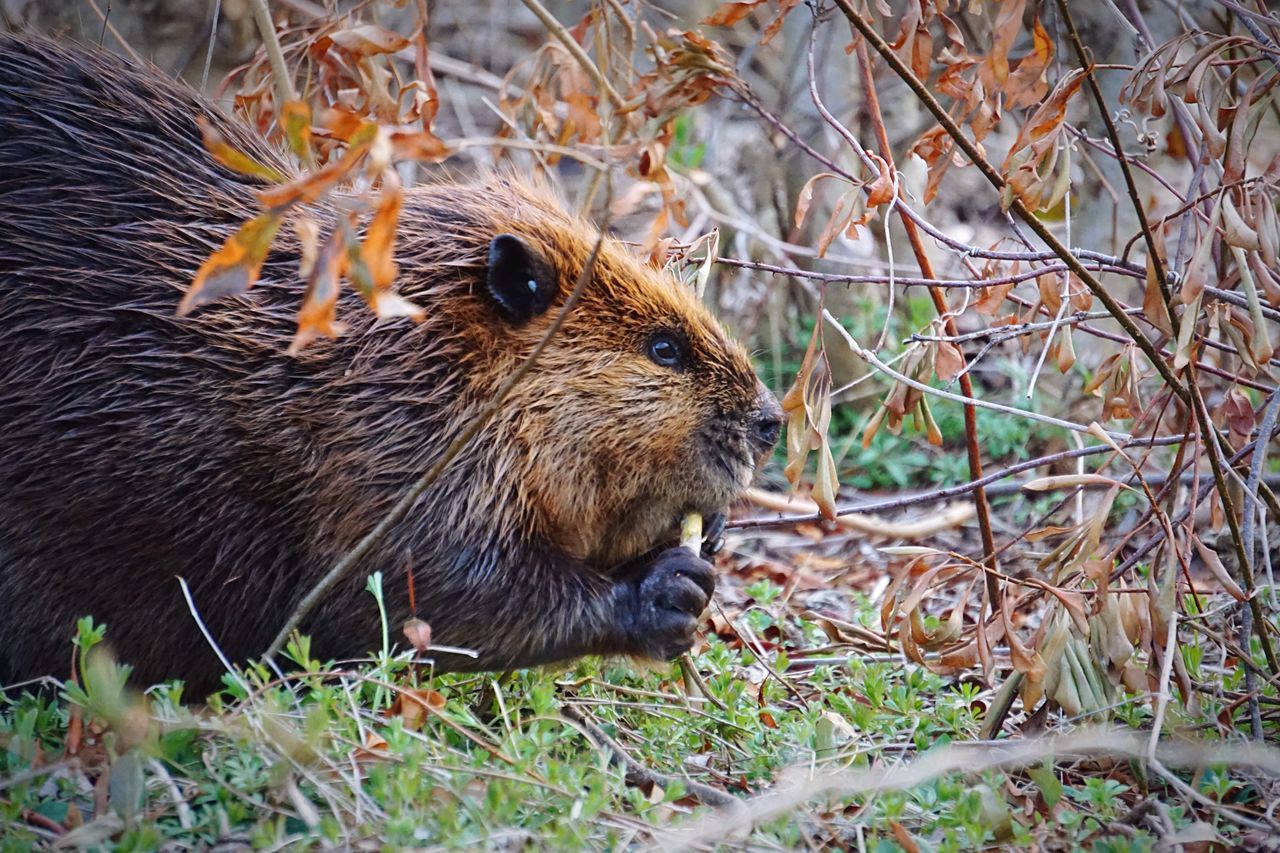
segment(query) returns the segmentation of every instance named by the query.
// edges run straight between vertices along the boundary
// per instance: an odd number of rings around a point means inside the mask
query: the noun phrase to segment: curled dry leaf
[[[1132,418],[1143,409],[1140,386],[1141,371],[1136,345],[1129,344],[1120,352],[1107,357],[1098,367],[1093,377],[1083,388],[1084,392],[1100,397],[1103,401],[1101,420]]]
[[[297,329],[288,351],[290,355],[295,355],[311,343],[321,337],[336,338],[344,332],[344,326],[335,320],[341,278],[345,273],[346,257],[341,231],[334,230],[319,253],[308,277],[306,290],[297,318]]]
[[[1026,0],[1006,0],[999,4],[992,30],[990,51],[982,64],[979,79],[988,90],[1002,89],[1010,74],[1009,53],[1022,31],[1022,23]]]
[[[431,641],[431,629],[429,624],[415,616],[405,622],[403,628],[403,634],[417,653],[422,654],[429,649]]]
[[[963,356],[958,346],[948,341],[939,341],[937,345],[937,350],[934,361],[935,370],[939,380],[945,383],[949,383],[958,377],[964,366]]]
[[[1255,365],[1267,364],[1274,354],[1274,348],[1270,340],[1270,327],[1263,315],[1261,303],[1255,280],[1245,250],[1235,245],[1229,247],[1241,280],[1241,288],[1246,300],[1254,333],[1249,343],[1248,355]]]
[[[362,25],[332,33],[328,37],[337,48],[353,56],[362,57],[394,53],[410,47],[411,42],[398,34],[376,25]]]
[[[759,44],[763,46],[769,44],[780,31],[787,15],[800,4],[800,0],[777,0],[778,12],[771,22],[763,30]]]
[[[1242,249],[1258,251],[1261,247],[1258,231],[1246,223],[1228,194],[1223,194],[1222,199],[1222,227],[1225,240],[1229,245]]]
[[[270,210],[300,204],[314,203],[340,182],[354,175],[356,168],[367,153],[378,129],[376,125],[370,124],[367,133],[360,136],[348,147],[341,158],[290,182],[259,193],[260,202]]]
[[[1005,109],[1013,109],[1030,106],[1038,102],[1048,91],[1046,72],[1054,54],[1053,41],[1038,17],[1033,20],[1033,51],[1021,59],[1016,68],[1007,78],[1003,87],[1006,97]]]
[[[867,186],[867,195],[865,203],[869,207],[877,207],[893,200],[896,194],[896,182],[893,168],[883,158],[872,152],[867,153],[878,166],[878,176]]]
[[[1033,112],[1020,129],[1001,168],[1007,182],[1001,194],[1001,204],[1006,210],[1015,196],[1031,209],[1049,208],[1058,202],[1065,192],[1069,174],[1069,155],[1063,153],[1067,146],[1059,146],[1059,139],[1065,123],[1067,103],[1083,83],[1083,70],[1077,69],[1064,75],[1048,98]],[[1047,179],[1057,174],[1053,182]]]
[[[793,487],[799,484],[810,451],[818,451],[818,463],[812,497],[822,514],[829,519],[836,517],[836,494],[838,490],[838,474],[828,441],[827,433],[831,419],[830,374],[825,353],[821,346],[821,322],[815,328],[795,382],[782,401],[782,407],[787,423],[787,443],[788,463],[784,472]]]
[[[220,249],[204,261],[178,307],[178,316],[185,316],[197,308],[229,296],[241,295],[249,290],[257,280],[269,249],[280,225],[280,214],[268,212],[255,217],[235,232]]]
[[[703,19],[702,23],[709,26],[727,27],[736,24],[748,16],[754,8],[766,4],[767,0],[739,0],[739,2],[727,2],[718,7],[713,13]]]
[[[1242,447],[1246,445],[1253,432],[1256,420],[1252,405],[1248,397],[1240,387],[1234,386],[1226,392],[1218,410],[1219,420],[1225,420],[1233,446]]]
[[[397,159],[436,162],[446,159],[454,152],[446,143],[429,130],[417,131],[391,131],[388,137],[394,155]]]
[[[1003,284],[985,286],[979,289],[978,296],[973,305],[978,312],[989,317],[994,317],[1000,312],[1007,296],[1018,286],[1016,281]],[[985,279],[994,278],[1006,274],[1010,276],[1016,276],[1020,272],[1021,264],[1017,260],[1008,265],[993,260],[986,263],[981,270],[981,277]],[[987,248],[996,248],[994,245]]]
[[[1074,366],[1076,359],[1074,347],[1074,328],[1066,325],[1058,334],[1055,352],[1056,362],[1060,373],[1066,374]]]
[[[273,183],[280,183],[286,180],[285,175],[272,167],[261,163],[230,145],[222,134],[202,115],[195,119],[202,135],[202,143],[211,156],[220,164],[240,174],[264,179]]]
[[[385,290],[391,286],[397,271],[393,258],[394,243],[398,218],[402,205],[402,193],[399,178],[393,170],[387,170],[383,176],[382,193],[361,247],[361,256],[367,266],[374,290]]]
[[[856,209],[857,203],[861,201],[861,194],[858,188],[854,187],[847,190],[839,196],[834,206],[832,213],[817,242],[816,251],[818,258],[823,258],[834,240],[841,232],[852,226],[851,221]]]
[[[1220,193],[1209,216],[1208,229],[1201,235],[1188,266],[1181,290],[1181,303],[1189,307],[1193,302],[1197,305],[1209,278],[1209,269],[1212,258],[1212,249],[1216,227],[1220,220],[1222,196]]]
[[[1191,541],[1197,553],[1205,565],[1222,586],[1223,590],[1237,601],[1244,601],[1248,599],[1248,595],[1244,592],[1231,576],[1215,550],[1205,545],[1198,535],[1191,534]]]
[[[828,178],[839,180],[844,180],[841,176],[828,172],[819,172],[808,179],[802,187],[798,195],[795,209],[794,222],[796,228],[802,227],[811,205],[814,192],[819,182]]]
[[[1061,475],[1038,478],[1023,484],[1022,489],[1029,491],[1050,491],[1067,488],[1090,485],[1105,485],[1134,490],[1130,487],[1104,475],[1103,474],[1081,474]]]
[[[1148,255],[1146,263],[1146,276],[1144,289],[1143,310],[1145,318],[1164,334],[1172,336],[1173,332],[1172,322],[1170,316],[1157,275],[1153,257]],[[1157,246],[1162,247],[1163,243],[1157,240]],[[1163,267],[1167,269],[1167,262]]]
[[[416,731],[421,729],[429,713],[442,711],[446,703],[444,696],[436,691],[428,689],[417,689],[399,691],[392,705],[385,713],[387,717],[399,717],[405,729]]]
[[[1028,647],[1018,636],[1012,622],[1012,614],[1011,595],[1005,593],[1000,604],[1000,613],[1004,628],[1006,640],[1009,646],[1011,661],[1015,670],[1023,675],[1029,684],[1043,682],[1046,674],[1046,662],[1039,652]]]
[[[369,301],[370,306],[373,310],[376,317],[382,319],[408,318],[416,322],[421,322],[425,315],[425,310],[420,306],[394,292],[386,290],[374,291]]]
[[[1051,314],[1057,314],[1062,305],[1062,298],[1061,294],[1062,286],[1061,276],[1050,273],[1037,276],[1037,284],[1041,301]]]
[[[284,104],[281,110],[280,121],[290,148],[301,161],[306,162],[311,155],[311,127],[312,115],[310,107],[307,103],[299,101],[291,101]]]
[[[301,255],[299,266],[299,275],[305,279],[309,278],[315,266],[319,253],[319,246],[320,226],[315,220],[307,216],[300,216],[295,218],[293,225],[295,232],[298,237]]]
[[[1212,303],[1208,311],[1210,330],[1216,329],[1224,332],[1242,360],[1242,372],[1255,376],[1261,368],[1253,353],[1255,346],[1255,325],[1245,313],[1236,308],[1225,303]]]

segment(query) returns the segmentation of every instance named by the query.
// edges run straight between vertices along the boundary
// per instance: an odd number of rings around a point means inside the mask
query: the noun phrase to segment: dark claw
[[[706,518],[704,528],[704,540],[700,550],[703,557],[709,559],[717,555],[724,548],[724,539],[723,535],[727,524],[727,515],[723,513],[716,513]]]

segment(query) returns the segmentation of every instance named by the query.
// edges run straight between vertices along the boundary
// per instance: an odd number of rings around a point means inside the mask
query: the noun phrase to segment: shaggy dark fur
[[[220,168],[205,154],[193,118],[204,114],[239,148],[288,171],[279,154],[182,85],[106,53],[29,36],[0,36],[0,682],[69,670],[74,619],[89,613],[108,626],[108,641],[143,681],[185,676],[199,692],[215,686],[220,669],[182,601],[176,577],[186,578],[208,629],[233,661],[260,655],[300,598],[374,524],[473,418],[550,325],[594,243],[594,231],[533,188],[500,177],[475,185],[440,183],[408,191],[397,248],[402,293],[428,309],[425,323],[378,323],[350,296],[339,306],[348,334],[286,356],[302,289],[288,224],[251,294],[178,318],[174,311],[196,267],[258,208],[254,181]],[[720,512],[746,484],[777,436],[778,406],[754,377],[745,356],[690,294],[608,240],[581,304],[504,408],[352,577],[323,604],[306,625],[319,655],[358,656],[377,644],[377,609],[363,589],[368,572],[382,569],[393,629],[408,617],[406,570],[412,568],[419,611],[440,643],[476,649],[479,659],[445,661],[453,668],[509,668],[597,653],[669,658],[687,648],[714,581],[708,564],[684,549],[666,548],[683,511]],[[512,302],[502,291],[524,251],[541,284],[537,299]],[[676,363],[654,357],[657,339],[675,341]],[[491,243],[508,251],[502,270],[488,269]]]

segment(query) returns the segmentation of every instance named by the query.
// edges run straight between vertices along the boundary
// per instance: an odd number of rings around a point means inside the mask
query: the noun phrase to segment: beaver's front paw
[[[631,646],[635,653],[653,659],[670,660],[687,651],[692,645],[699,618],[709,601],[716,585],[712,565],[683,547],[674,547],[661,552],[631,583],[629,630]]]

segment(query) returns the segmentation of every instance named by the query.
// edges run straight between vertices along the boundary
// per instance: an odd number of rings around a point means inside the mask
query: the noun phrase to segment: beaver
[[[553,323],[596,243],[598,231],[530,182],[496,173],[469,182],[442,178],[405,191],[397,248],[400,293],[426,309],[422,322],[377,322],[351,293],[338,304],[346,334],[287,355],[303,285],[298,279],[299,243],[284,227],[253,290],[181,318],[174,311],[200,263],[258,208],[259,179],[230,172],[205,153],[196,119],[202,116],[235,147],[283,172],[287,160],[250,129],[177,81],[103,51],[31,35],[0,35],[0,639],[0,684],[68,670],[75,619],[88,614],[107,626],[107,641],[143,683],[184,677],[190,691],[216,689],[222,670],[180,593],[181,576],[211,637],[233,661],[259,657],[298,602],[471,423]],[[339,659],[365,655],[380,635],[378,609],[364,590],[368,574],[380,569],[391,626],[415,615],[431,624],[435,643],[472,650],[476,656],[438,657],[442,669],[508,670],[598,654],[669,660],[687,649],[715,582],[709,562],[674,542],[682,513],[723,514],[777,441],[782,415],[745,354],[691,292],[607,238],[579,301],[524,379],[409,513],[303,624],[317,654]],[[416,615],[407,601],[410,574],[416,589]]]

